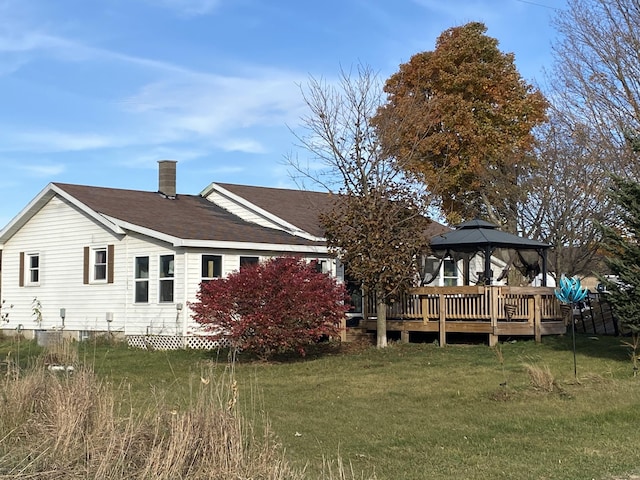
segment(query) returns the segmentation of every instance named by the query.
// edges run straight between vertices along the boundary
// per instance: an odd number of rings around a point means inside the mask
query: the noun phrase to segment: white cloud
[[[212,174],[215,176],[232,174],[241,173],[245,171],[246,169],[242,167],[238,166],[223,166],[205,170],[207,174]]]
[[[205,156],[207,152],[201,150],[186,148],[174,148],[163,146],[159,146],[148,149],[142,153],[136,153],[129,150],[116,154],[121,160],[119,164],[128,167],[151,168],[156,169],[158,160],[177,160],[182,163]]]
[[[0,151],[56,152],[90,150],[116,146],[126,143],[126,139],[95,134],[61,132],[50,130],[35,130],[28,132],[12,132],[9,130],[4,130],[0,135]]]
[[[231,152],[235,151],[239,152],[259,154],[268,152],[263,144],[253,139],[239,138],[230,138],[219,143],[219,146],[226,151]]]
[[[53,176],[58,175],[65,171],[66,167],[61,164],[29,164],[25,165],[21,165],[17,166],[18,169],[23,171],[29,174],[29,175],[41,178],[49,178]]]
[[[257,71],[254,76],[236,77],[227,77],[216,75],[204,75],[197,77],[185,76],[179,79],[152,83],[145,86],[135,95],[128,98],[123,104],[126,110],[134,114],[150,116],[162,124],[162,135],[197,136],[205,136],[214,139],[229,136],[229,132],[256,127],[283,126],[288,123],[297,121],[305,107],[296,84],[301,82],[303,76],[284,72],[266,72]],[[254,144],[250,149],[255,149],[258,144]]]
[[[450,1],[446,2],[439,0],[414,0],[415,3],[433,13],[443,14],[465,22],[495,16],[500,14],[500,10],[496,9],[495,3],[484,0]]]
[[[8,55],[20,54],[14,66],[6,63],[8,73],[42,54],[69,62],[111,62],[127,64],[141,69],[146,77],[163,78],[139,87],[128,97],[109,103],[121,107],[114,117],[92,128],[101,129],[99,134],[54,130],[26,130],[0,132],[0,151],[75,151],[141,145],[166,145],[175,142],[202,142],[223,150],[252,153],[266,153],[266,148],[253,129],[276,127],[286,128],[286,124],[297,123],[305,107],[297,85],[307,81],[306,74],[246,65],[240,66],[242,74],[226,75],[199,71],[173,63],[126,54],[111,50],[89,46],[71,39],[37,32],[12,34],[0,28],[0,55],[3,51]],[[218,5],[218,1],[163,0],[163,4],[186,10],[208,11]],[[128,126],[124,135],[118,131],[123,124]],[[0,77],[4,71],[0,66]]]
[[[154,5],[159,5],[176,11],[187,16],[204,15],[211,13],[219,6],[221,0],[147,0],[147,3]]]

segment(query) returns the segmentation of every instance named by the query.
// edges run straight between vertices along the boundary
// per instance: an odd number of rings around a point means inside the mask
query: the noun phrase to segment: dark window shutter
[[[83,273],[83,284],[88,284],[89,282],[89,269],[90,261],[89,254],[90,256],[90,251],[89,247],[84,247]]]
[[[107,283],[114,283],[114,245],[112,244],[107,246]]]
[[[25,256],[24,252],[20,252],[19,257],[19,286],[22,287],[24,286],[24,268]]]

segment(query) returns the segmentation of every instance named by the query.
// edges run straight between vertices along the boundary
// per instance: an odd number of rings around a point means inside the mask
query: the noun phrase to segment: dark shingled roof
[[[307,232],[319,237],[324,237],[324,232],[319,223],[318,218],[320,213],[329,209],[332,205],[335,196],[328,193],[310,191],[251,186],[222,183],[215,184],[251,202],[264,210],[269,212]],[[427,229],[426,234],[431,237],[448,232],[452,229],[432,220]]]
[[[333,196],[329,193],[310,191],[275,188],[229,184],[216,182],[217,185],[267,211],[305,231],[317,237],[323,237],[324,233],[319,223],[319,214],[332,206]]]
[[[136,225],[185,240],[200,240],[261,243],[291,245],[324,245],[324,242],[313,242],[278,230],[267,228],[245,221],[198,195],[179,195],[174,199],[169,199],[156,192],[151,192],[56,183],[57,187],[63,190],[96,212]]]
[[[245,221],[199,195],[177,195],[175,199],[169,199],[157,192],[129,190],[59,183],[53,184],[95,211],[122,221],[181,239],[192,240],[267,243],[272,244],[318,246],[326,243],[304,239],[279,230],[264,227]],[[319,213],[330,208],[335,197],[331,194],[320,192],[216,183],[219,186],[308,233],[323,238],[324,233],[319,223]],[[436,222],[431,222],[426,233],[430,237],[448,232],[449,228]]]
[[[456,230],[433,237],[431,241],[431,247],[435,250],[444,250],[449,249],[459,251],[471,251],[488,247],[520,249],[518,250],[530,249],[534,250],[551,248],[549,245],[539,241],[525,238],[506,232],[497,229],[496,225],[480,220],[472,220],[459,225]]]

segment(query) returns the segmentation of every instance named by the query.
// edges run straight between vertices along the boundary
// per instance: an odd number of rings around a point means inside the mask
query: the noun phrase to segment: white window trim
[[[29,252],[25,254],[25,265],[24,273],[25,277],[24,281],[25,286],[40,286],[42,275],[42,255],[38,252]],[[31,269],[31,258],[38,257],[38,267],[35,269]],[[35,282],[30,279],[32,278],[31,273],[36,269],[38,273],[38,280],[39,281]]]
[[[452,286],[446,284],[446,280],[455,278],[456,282],[456,286],[460,285],[460,275],[459,262],[452,259],[444,259],[441,266],[440,271],[441,286]],[[454,263],[455,269],[455,276],[449,276],[445,275],[445,264],[448,260]]]
[[[202,253],[200,256],[200,281],[207,281],[216,280],[224,277],[224,265],[225,259],[223,254]],[[220,270],[220,277],[206,277],[202,276],[202,264],[204,256],[215,256],[220,257],[220,263],[221,261]]]
[[[314,258],[316,259],[312,259],[312,261],[316,261],[318,265],[320,265],[321,272],[320,273],[333,275],[333,272],[331,259],[323,258]]]
[[[108,245],[98,245],[96,246],[91,246],[89,250],[90,251],[89,260],[89,282],[92,284],[105,284],[108,282],[109,270],[109,264]],[[100,279],[96,278],[96,255],[98,251],[104,251],[105,259],[105,272],[104,279]]]
[[[157,302],[160,304],[171,304],[175,303],[175,291],[176,285],[175,281],[176,277],[175,273],[176,271],[176,253],[166,253],[158,255],[158,266],[157,264],[158,278],[157,287],[158,291]],[[162,257],[166,257],[164,256],[169,256],[173,257],[173,276],[163,277],[161,275]],[[166,301],[161,299],[162,293],[162,287],[161,289],[162,282],[168,282],[170,281],[173,285],[173,299],[170,301]]]
[[[133,262],[133,279],[134,283],[133,296],[133,303],[139,305],[145,305],[150,303],[150,297],[151,289],[150,291],[151,279],[151,256],[146,254],[142,254],[138,255],[134,255]],[[147,278],[136,278],[136,263],[138,258],[147,258],[148,262],[148,274]],[[136,299],[136,291],[137,283],[147,281],[147,301],[143,302],[138,302]]]

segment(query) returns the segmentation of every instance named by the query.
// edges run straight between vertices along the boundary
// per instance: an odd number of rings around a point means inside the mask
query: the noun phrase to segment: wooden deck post
[[[541,332],[542,303],[542,298],[540,294],[535,294],[534,297],[535,310],[534,319],[534,333],[535,341],[539,343],[541,340],[542,333]]]
[[[340,341],[342,342],[346,342],[347,338],[346,329],[346,316],[347,315],[343,316],[340,322]]]
[[[410,335],[408,330],[405,328],[403,328],[400,333],[401,337],[401,343],[409,343],[410,339]]]
[[[440,292],[439,299],[439,342],[441,347],[446,345],[446,299],[444,294]]]

